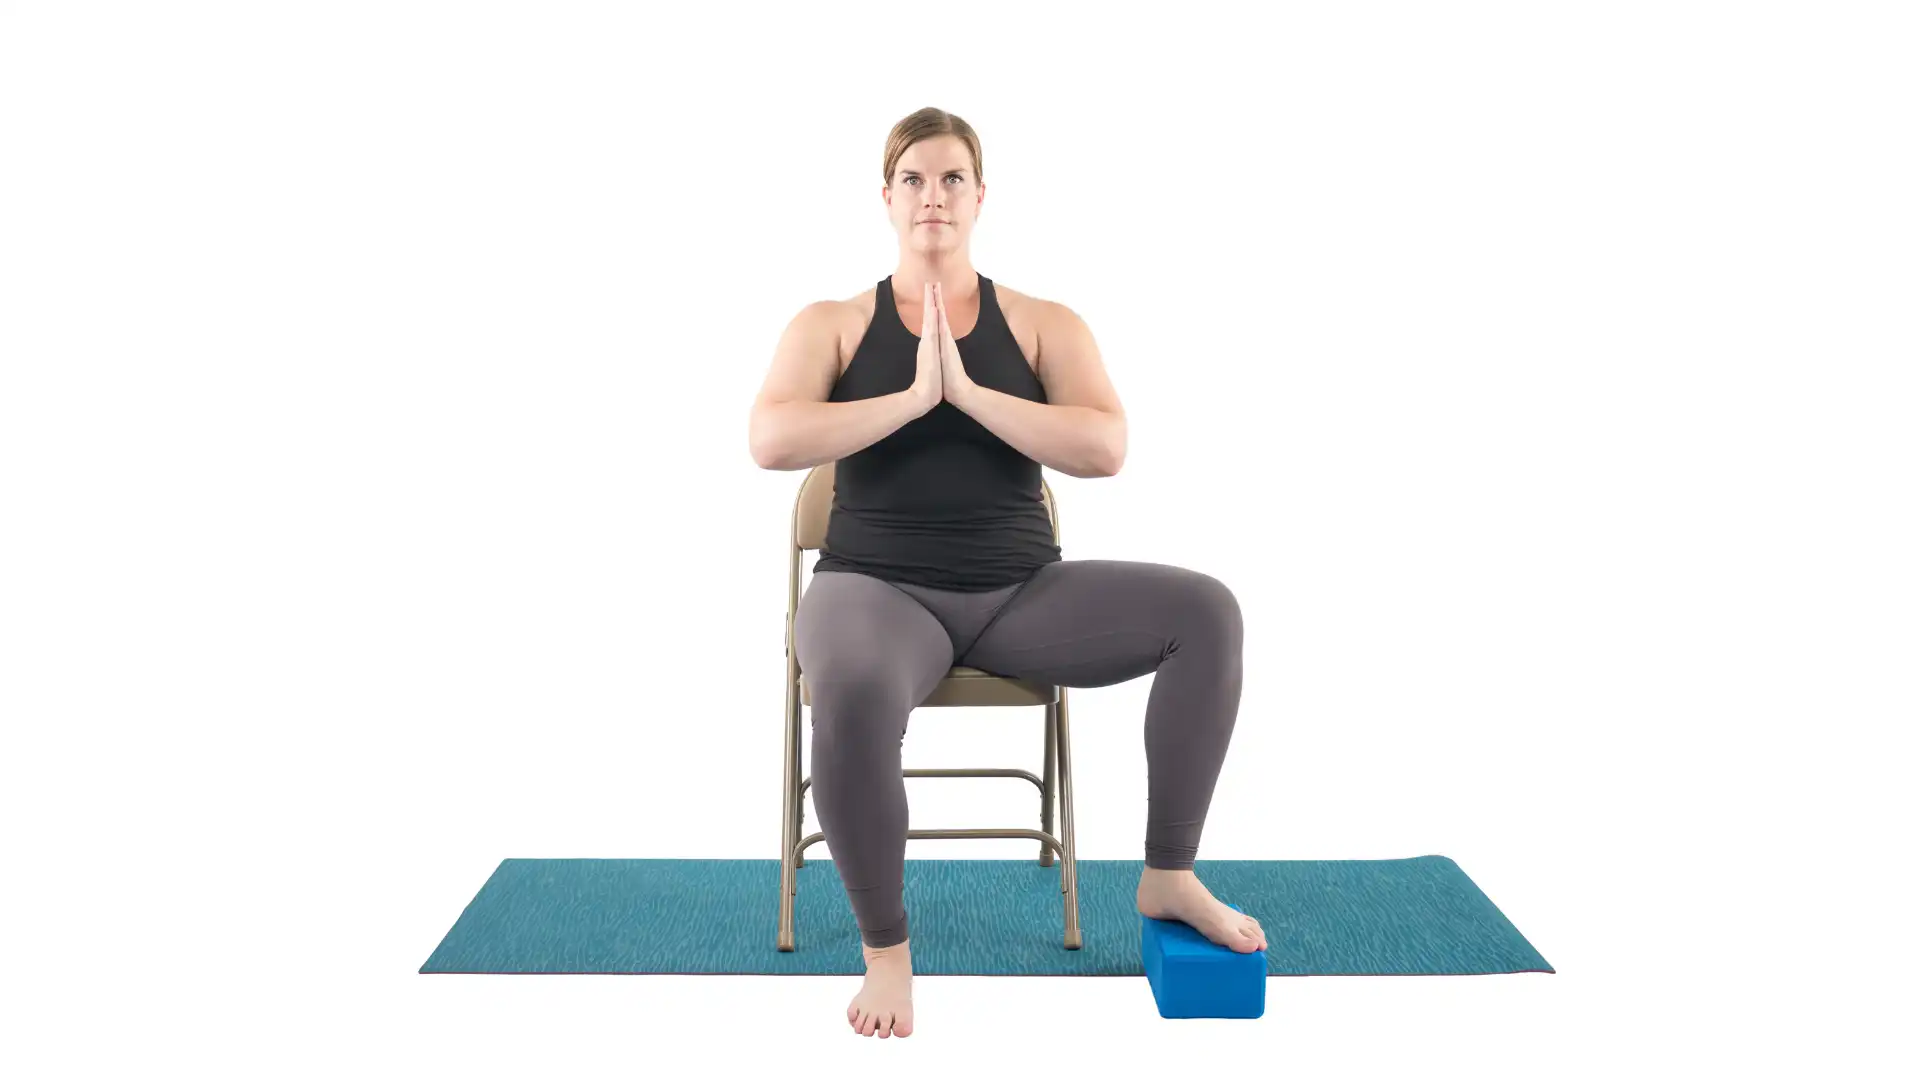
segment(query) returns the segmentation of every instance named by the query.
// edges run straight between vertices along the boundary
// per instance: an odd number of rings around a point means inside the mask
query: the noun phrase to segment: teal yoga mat
[[[733,974],[861,974],[864,969],[852,910],[832,860],[811,860],[797,872],[795,952],[777,950],[779,863],[772,859],[507,859],[493,872],[422,967],[420,973]],[[1470,975],[1554,970],[1452,859],[1431,855],[1393,860],[1197,860],[1193,869],[1214,895],[1258,919],[1266,931],[1268,975]],[[1143,975],[1140,918],[1133,902],[1142,860],[1078,860],[1081,950],[1064,949],[1059,869],[1027,860],[908,859],[903,873],[915,975]]]

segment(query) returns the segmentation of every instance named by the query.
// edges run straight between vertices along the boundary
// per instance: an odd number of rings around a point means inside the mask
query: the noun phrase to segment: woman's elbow
[[[748,422],[748,448],[751,459],[760,469],[777,470],[785,467],[780,449],[771,436],[770,425],[764,422],[762,413],[757,409]]]
[[[1084,461],[1076,468],[1062,470],[1069,475],[1079,478],[1104,478],[1116,475],[1124,461],[1124,451],[1117,452],[1102,450],[1094,460]]]
[[[1126,428],[1123,420],[1114,425],[1114,431],[1107,444],[1105,453],[1102,458],[1100,475],[1108,477],[1116,475],[1124,463],[1127,450]]]
[[[790,471],[793,467],[785,455],[776,447],[749,439],[749,451],[755,465],[762,469],[774,471]]]

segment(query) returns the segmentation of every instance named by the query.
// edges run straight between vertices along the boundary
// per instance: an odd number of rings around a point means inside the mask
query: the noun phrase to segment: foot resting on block
[[[1243,952],[1215,943],[1184,922],[1158,919],[1142,914],[1142,952],[1143,966],[1162,1018],[1257,1018],[1263,1015],[1268,961],[1265,948]]]
[[[1215,898],[1192,869],[1169,870],[1144,867],[1136,892],[1136,905],[1139,913],[1154,919],[1178,921],[1187,924],[1209,940],[1238,952],[1249,952],[1266,947],[1264,931],[1257,920]]]

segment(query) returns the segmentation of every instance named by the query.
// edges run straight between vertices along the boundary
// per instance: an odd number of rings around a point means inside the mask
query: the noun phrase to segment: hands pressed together
[[[930,411],[943,400],[953,401],[958,407],[964,396],[974,385],[964,368],[958,347],[951,330],[938,283],[928,283],[923,288],[923,326],[916,358],[916,377],[910,391],[922,406],[922,413]]]

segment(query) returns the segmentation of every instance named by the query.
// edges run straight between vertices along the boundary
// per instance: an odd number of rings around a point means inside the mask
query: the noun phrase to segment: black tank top
[[[1024,581],[1042,566],[1062,559],[1042,495],[1041,466],[944,399],[935,408],[836,463],[834,497],[823,547],[814,569],[854,571],[889,581],[977,593]],[[845,373],[837,381],[828,399],[839,403],[909,390],[914,380],[919,337],[906,328],[896,306],[890,276],[877,283],[873,317]],[[1045,404],[1045,390],[1025,359],[1001,311],[991,280],[979,274],[980,310],[975,327],[957,343],[965,370],[978,385]]]

